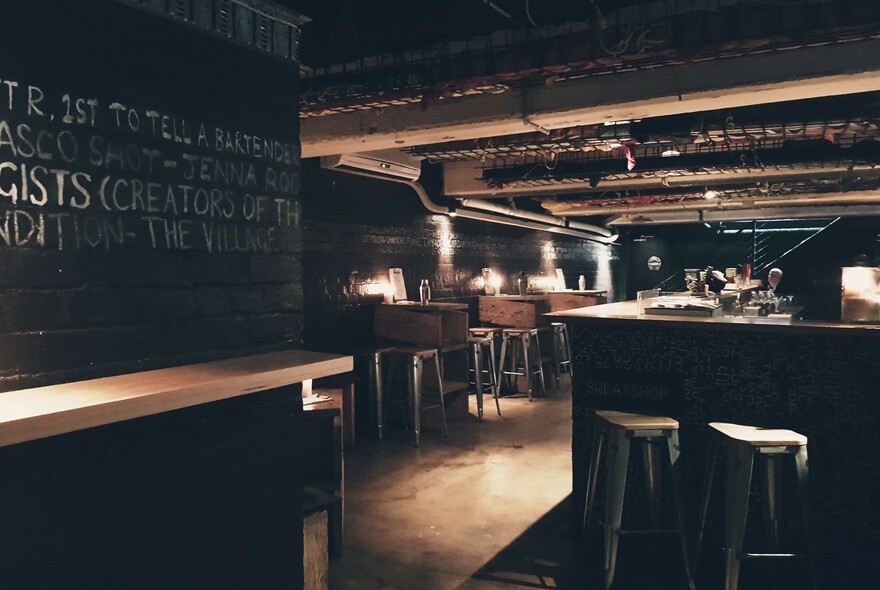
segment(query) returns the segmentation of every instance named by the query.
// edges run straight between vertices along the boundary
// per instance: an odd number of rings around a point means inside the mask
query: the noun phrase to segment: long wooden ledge
[[[641,325],[651,324],[669,327],[679,327],[711,329],[724,329],[786,333],[834,333],[842,335],[863,335],[880,333],[880,325],[766,318],[744,317],[713,317],[639,315],[637,301],[620,302],[573,309],[545,314],[556,321],[580,321],[607,324],[616,324],[637,322]]]
[[[352,370],[352,357],[298,350],[289,350],[209,362],[0,393],[0,447],[211,402],[346,372]]]

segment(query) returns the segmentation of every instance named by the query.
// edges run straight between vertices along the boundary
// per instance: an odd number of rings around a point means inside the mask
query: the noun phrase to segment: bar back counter
[[[4,393],[0,394],[0,573],[3,588],[18,589],[296,588],[302,586],[302,413],[301,382],[352,370],[352,357],[290,350]]]
[[[556,320],[569,322],[573,343],[573,483],[575,506],[582,507],[589,452],[592,410],[607,409],[669,416],[680,421],[685,493],[694,513],[685,515],[694,524],[703,474],[708,422],[717,421],[796,430],[809,437],[810,471],[820,574],[827,588],[859,587],[874,576],[873,561],[880,550],[880,478],[876,476],[880,443],[880,326],[751,318],[706,318],[638,315],[637,302],[622,302],[549,314]],[[698,580],[719,582],[723,483],[716,477],[708,527]],[[785,475],[785,520],[793,529],[788,538],[798,547],[802,519],[793,469]],[[809,587],[807,568],[795,561],[771,566],[793,587]],[[772,578],[761,578],[759,567],[744,566],[740,588],[771,588]],[[760,542],[760,520],[751,518],[746,540]],[[638,498],[638,478],[629,478],[628,485]],[[644,503],[635,500],[627,504],[633,510]]]

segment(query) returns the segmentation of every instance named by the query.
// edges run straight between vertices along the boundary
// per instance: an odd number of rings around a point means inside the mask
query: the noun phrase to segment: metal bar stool
[[[602,448],[607,441],[607,478],[605,496],[604,541],[605,563],[605,589],[611,588],[614,578],[620,534],[631,533],[677,533],[680,537],[685,571],[689,587],[693,590],[694,584],[689,563],[688,546],[686,541],[679,458],[680,448],[678,433],[679,423],[672,418],[651,416],[612,411],[595,411],[592,447],[588,474],[583,526],[583,532],[588,531],[592,519],[595,496],[601,461]],[[651,501],[651,515],[653,530],[622,530],[621,525],[631,439],[643,439],[647,490]],[[678,528],[664,530],[659,528],[660,512],[657,492],[659,472],[659,459],[654,446],[665,445],[669,456],[672,485]]]
[[[355,349],[354,353],[355,359],[362,362],[366,365],[367,379],[367,388],[369,400],[370,415],[377,428],[378,439],[382,440],[384,433],[384,403],[385,399],[383,373],[384,359],[395,347],[367,346]]]
[[[514,383],[513,390],[516,390],[516,379],[520,376],[525,376],[528,383],[528,398],[531,403],[533,397],[533,393],[536,389],[536,374],[540,379],[541,392],[546,395],[546,388],[537,329],[515,329],[509,328],[502,331],[502,337],[501,358],[499,366],[499,375],[497,380],[500,386],[502,379],[502,374],[506,380],[506,386],[510,390],[510,377],[514,375]],[[522,366],[518,362],[521,354]],[[505,371],[505,362],[509,364]],[[507,355],[510,351],[509,360]]]
[[[494,357],[496,368],[500,361],[498,354],[501,346],[494,346],[501,341],[503,328],[499,327],[483,327],[468,328],[468,333],[469,337],[476,337],[491,338],[493,341]],[[496,371],[496,382],[497,380],[497,369]]]
[[[736,424],[709,422],[711,438],[707,451],[706,468],[700,508],[700,520],[695,547],[695,562],[699,555],[718,449],[723,446],[726,451],[726,486],[724,548],[726,565],[725,590],[737,590],[741,561],[745,558],[801,558],[810,557],[813,586],[818,589],[815,561],[814,540],[811,535],[812,521],[809,490],[809,475],[807,451],[807,437],[791,430],[761,428]],[[778,492],[780,475],[779,462],[784,456],[794,456],[804,520],[808,555],[789,553],[779,553],[779,518],[780,498]],[[747,518],[749,494],[754,461],[756,456],[763,465],[764,521],[770,546],[774,553],[742,553]]]
[[[494,395],[498,415],[501,416],[497,378],[497,371],[494,350],[494,340],[490,337],[476,337],[470,336],[468,341],[471,363],[471,370],[474,375],[474,389],[476,393],[478,417],[482,421],[483,413],[483,394],[487,392]]]
[[[444,436],[448,437],[448,431],[445,408],[444,389],[438,349],[411,347],[397,347],[391,353],[393,360],[400,359],[406,362],[407,390],[407,397],[409,408],[413,418],[415,446],[419,446],[421,430],[421,411],[439,407],[442,413],[442,428]],[[437,390],[430,389],[424,386],[424,360],[433,358],[437,382]],[[390,371],[394,371],[393,364]]]
[[[501,339],[503,328],[497,327],[475,327],[468,329],[468,336],[473,337],[492,338],[494,344],[495,340]],[[498,359],[496,354],[496,364]]]
[[[571,378],[573,376],[571,360],[572,356],[566,323],[554,322],[550,326],[552,334],[552,367],[557,390],[559,389],[560,383],[560,377],[564,367],[567,371]]]

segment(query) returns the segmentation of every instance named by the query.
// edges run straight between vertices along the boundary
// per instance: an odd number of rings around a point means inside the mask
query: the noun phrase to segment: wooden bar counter
[[[479,321],[485,325],[491,325],[511,328],[526,329],[549,325],[549,321],[544,318],[544,314],[550,312],[549,297],[543,293],[534,295],[503,295],[479,296]]]
[[[52,588],[127,589],[184,588],[298,588],[303,584],[302,543],[303,449],[301,381],[351,371],[352,357],[290,350],[23,390],[0,394],[0,576],[4,588],[48,589]]]
[[[607,291],[603,290],[573,290],[569,291],[552,291],[547,293],[550,311],[553,312],[583,307],[593,306],[607,303]]]
[[[670,416],[680,421],[687,505],[696,507],[702,480],[708,422],[717,421],[795,430],[809,437],[810,471],[820,570],[825,587],[857,587],[875,575],[871,564],[880,550],[880,480],[876,475],[880,445],[880,326],[780,319],[729,317],[712,318],[639,315],[636,301],[602,305],[550,314],[551,319],[568,322],[572,336],[574,364],[573,403],[573,485],[575,505],[581,508],[589,453],[592,409],[608,409]],[[716,478],[716,486],[697,584],[720,584],[723,478]],[[807,567],[796,562],[773,565],[744,564],[740,588],[762,589],[784,580],[783,586],[808,587]],[[798,550],[802,519],[793,467],[782,488],[786,501],[784,519],[793,533],[787,537]],[[760,499],[756,499],[756,516],[749,523],[747,542],[761,542]],[[638,490],[638,477],[627,483]],[[696,511],[687,517],[696,522]]]

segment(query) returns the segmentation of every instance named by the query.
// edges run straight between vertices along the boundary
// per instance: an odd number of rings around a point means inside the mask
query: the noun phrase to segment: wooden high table
[[[880,437],[880,326],[784,319],[639,315],[635,300],[553,313],[550,317],[568,322],[573,344],[573,485],[575,505],[581,509],[589,456],[591,415],[594,408],[669,416],[680,421],[686,504],[697,507],[702,478],[708,422],[716,421],[794,430],[808,436],[813,506],[820,569],[826,587],[858,587],[875,576],[872,564],[880,550],[880,512],[876,504],[880,491],[877,474]],[[720,543],[722,507],[719,500],[710,506],[710,521],[704,541],[697,586],[721,581]],[[796,579],[808,584],[807,566],[770,565],[760,568],[747,564],[743,566],[740,588],[771,588],[777,571],[790,584]],[[788,479],[781,490],[787,501],[783,518],[795,534],[786,537],[796,544],[802,520],[796,482]],[[749,530],[760,529],[760,522],[754,522]],[[693,523],[696,512],[685,516]],[[765,582],[756,573],[768,574]]]
[[[550,325],[550,321],[543,314],[575,308],[597,305],[607,302],[605,290],[580,290],[578,291],[556,291],[536,294],[518,295],[492,295],[479,297],[479,319],[482,324],[511,328],[528,329]]]
[[[351,371],[352,357],[290,350],[16,391],[0,393],[0,577],[7,588],[189,588],[299,587],[302,583],[302,490],[302,381]]]
[[[393,346],[399,342],[401,347],[416,346],[438,350],[442,376],[447,418],[462,419],[468,416],[468,371],[467,348],[468,326],[468,304],[461,303],[429,302],[423,305],[417,302],[381,303],[374,307],[374,334]],[[440,421],[436,419],[435,413],[426,413],[423,423],[430,428],[439,427]],[[430,362],[426,367],[424,382],[430,384],[436,383]]]
[[[549,325],[549,321],[544,318],[543,314],[550,312],[550,298],[545,294],[535,294],[531,295],[495,295],[479,297],[479,319],[482,324],[509,328],[528,329]]]

